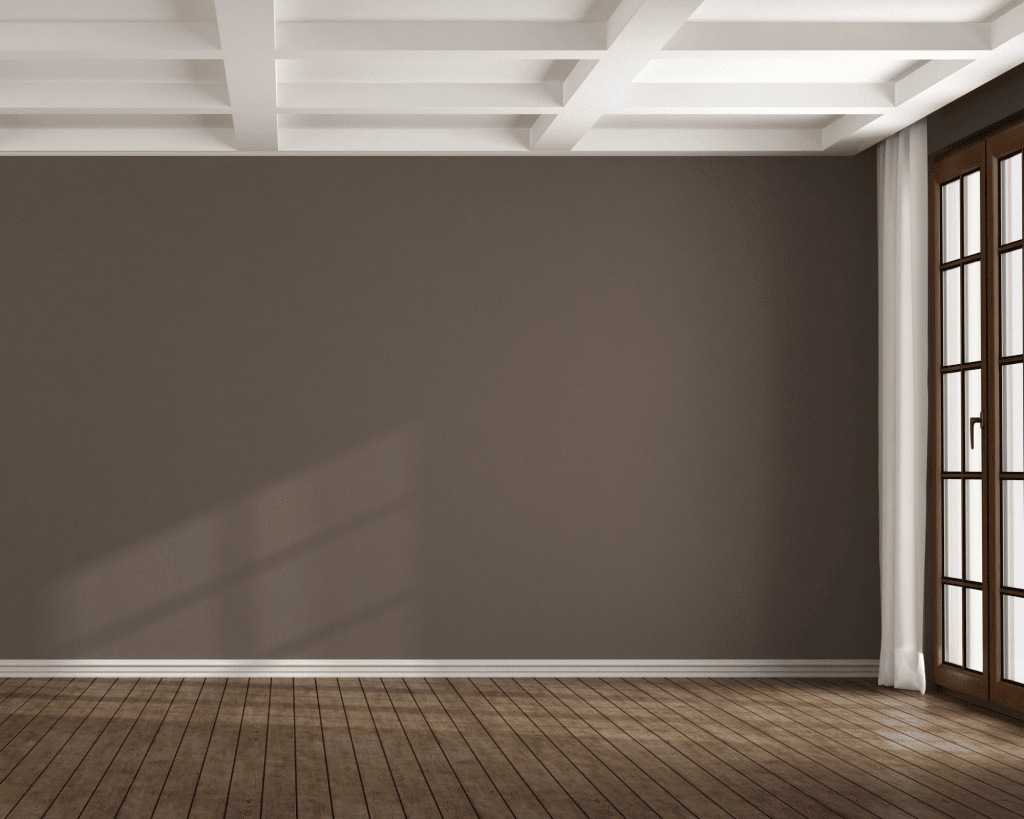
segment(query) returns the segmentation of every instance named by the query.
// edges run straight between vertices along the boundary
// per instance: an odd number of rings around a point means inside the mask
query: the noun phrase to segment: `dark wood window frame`
[[[1024,684],[1003,679],[1002,642],[1002,607],[1004,594],[1024,598],[1024,591],[1002,586],[1002,482],[1004,478],[1024,478],[1024,473],[1001,472],[1001,409],[996,388],[1004,364],[1024,361],[1024,355],[1000,357],[999,255],[1024,244],[1020,241],[999,245],[998,181],[999,159],[1024,149],[1024,110],[932,156],[929,164],[929,439],[928,512],[931,523],[931,563],[933,674],[938,690],[1012,716],[1024,717]],[[966,492],[966,478],[982,479],[982,519],[983,571],[981,583],[944,577],[943,527],[943,478],[960,478],[962,492]],[[942,411],[944,373],[980,368],[982,375],[983,449],[981,472],[967,472],[966,453],[962,451],[960,471],[944,471]],[[981,362],[966,363],[962,354],[959,364],[942,365],[942,270],[965,266],[973,261],[980,261],[982,301],[981,330],[982,345]],[[941,186],[976,170],[981,173],[981,252],[943,263],[941,255]],[[960,667],[944,663],[943,585],[980,589],[987,595],[984,608],[984,661],[982,673],[966,668],[967,606],[962,609],[963,662]],[[968,423],[965,394],[961,393],[962,425]],[[962,308],[960,335],[962,351],[967,347]],[[961,576],[967,576],[967,554],[961,553]],[[961,207],[961,254],[964,250],[963,211]],[[965,504],[961,503],[962,526],[966,527]],[[961,275],[961,302],[965,290]]]

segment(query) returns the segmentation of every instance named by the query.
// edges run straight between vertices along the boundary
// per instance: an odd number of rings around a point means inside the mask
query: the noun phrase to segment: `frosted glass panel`
[[[1004,244],[1020,239],[1022,235],[1022,165],[1021,154],[1020,153],[1000,161],[1000,243]],[[944,214],[946,205],[946,199],[944,194],[943,200]]]
[[[1024,480],[1003,480],[1003,502],[1002,506],[1003,524],[1003,574],[1002,585],[1018,588],[1024,588]]]
[[[1004,670],[1003,675],[1005,679],[1024,683],[1024,599],[1011,596],[1003,595],[1004,602],[1003,611],[1004,617],[1003,628]]]
[[[944,551],[943,572],[944,576],[957,579],[962,579],[962,542],[963,536],[962,513],[962,498],[961,481],[957,479],[943,479],[943,501],[944,505],[943,526],[943,544]]]
[[[954,665],[963,665],[962,622],[962,588],[957,586],[944,585],[944,662]]]
[[[970,479],[965,482],[964,510],[967,564],[966,569],[966,580],[982,582],[982,530],[982,483],[980,479]]]
[[[957,179],[943,185],[941,189],[942,209],[942,262],[960,258],[960,181]]]
[[[981,247],[981,211],[980,188],[980,170],[964,176],[964,257],[980,252]]]
[[[965,362],[972,362],[981,361],[981,321],[982,315],[981,292],[981,267],[980,262],[973,262],[964,267],[964,301]]]
[[[964,441],[967,460],[966,471],[980,471],[982,467],[983,440],[984,432],[980,424],[975,424],[974,429],[973,448],[971,442],[969,424],[971,418],[980,418],[982,407],[981,380],[981,373],[980,369],[966,371],[965,376],[967,393],[966,398],[966,411],[964,433]]]
[[[1003,471],[1024,471],[1024,404],[1024,364],[1002,365],[1002,427]]]
[[[981,672],[983,668],[984,639],[982,593],[979,589],[966,589],[967,660],[966,665],[969,669]]]
[[[961,302],[960,267],[945,270],[942,272],[943,324],[943,364],[961,364]]]
[[[1002,356],[1020,355],[1024,350],[1024,298],[1022,298],[1022,257],[1024,253],[1020,248],[1008,253],[1001,254],[1002,310]]]
[[[962,438],[961,401],[961,372],[943,374],[944,456],[944,470],[949,471],[961,471]]]

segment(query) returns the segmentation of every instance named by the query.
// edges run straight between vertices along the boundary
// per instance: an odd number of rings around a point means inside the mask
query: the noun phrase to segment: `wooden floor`
[[[233,679],[9,679],[0,681],[0,817],[179,819],[185,817],[411,817],[734,817],[795,817],[1020,819],[1024,814],[1024,726],[935,696],[878,688],[872,680],[824,679]]]

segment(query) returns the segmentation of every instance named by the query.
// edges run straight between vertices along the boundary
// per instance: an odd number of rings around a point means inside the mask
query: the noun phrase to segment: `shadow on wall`
[[[157,535],[74,566],[52,578],[45,591],[43,636],[53,657],[154,658],[329,658],[353,653],[376,659],[375,646],[404,647],[410,657],[419,643],[421,532],[418,500],[421,433],[417,425],[406,425],[310,469],[281,479],[228,506],[206,512]]]

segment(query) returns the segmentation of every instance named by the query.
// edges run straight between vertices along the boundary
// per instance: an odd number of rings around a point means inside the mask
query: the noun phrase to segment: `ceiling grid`
[[[814,0],[450,0],[81,0],[0,0],[0,154],[190,154],[673,155],[856,154],[1024,61],[1024,0],[858,0],[827,4]]]

